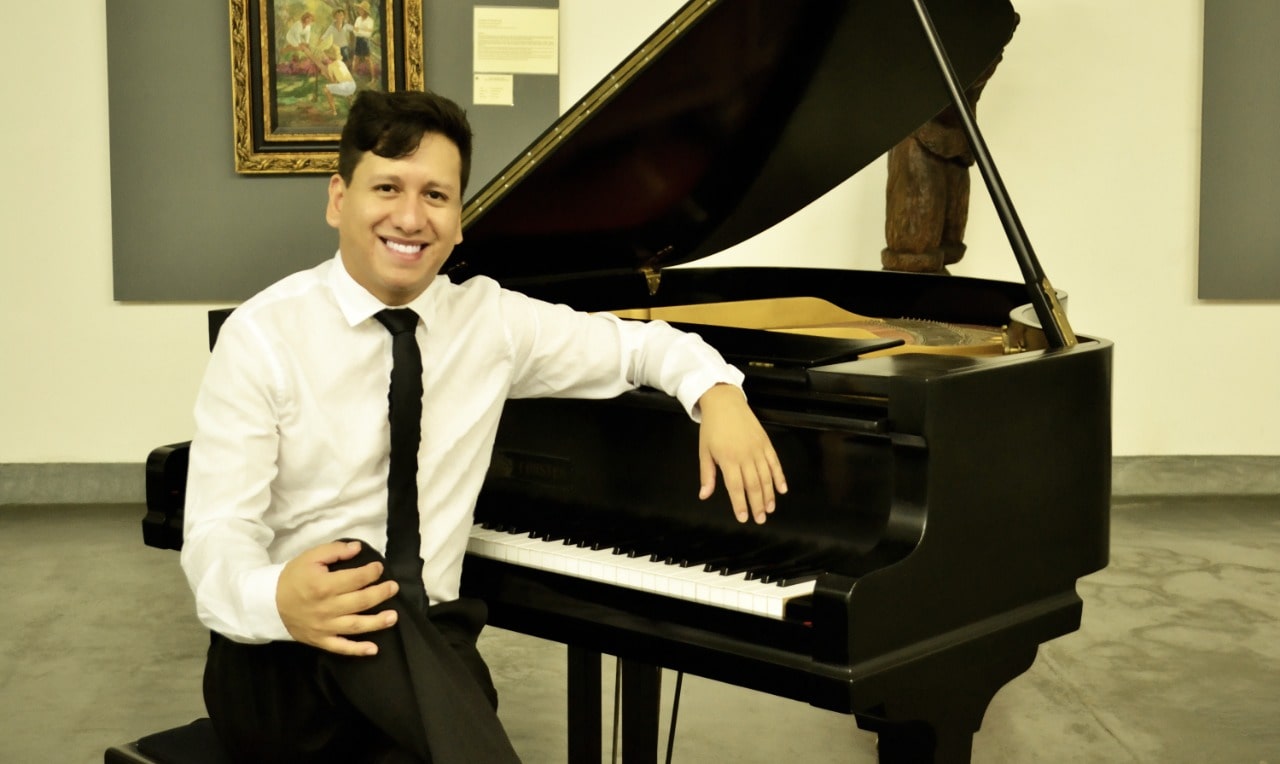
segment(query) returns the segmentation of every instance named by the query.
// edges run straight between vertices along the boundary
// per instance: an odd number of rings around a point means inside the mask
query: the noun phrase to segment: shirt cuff
[[[726,365],[722,371],[701,371],[686,375],[679,385],[676,395],[690,417],[694,422],[701,423],[701,410],[698,403],[703,394],[717,384],[730,384],[740,389],[745,375],[735,367]]]
[[[295,641],[281,619],[276,602],[277,583],[285,564],[281,563],[267,566],[250,571],[245,575],[243,588],[246,625],[252,636],[264,641]]]

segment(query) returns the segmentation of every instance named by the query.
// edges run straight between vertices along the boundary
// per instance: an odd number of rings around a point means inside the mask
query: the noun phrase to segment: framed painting
[[[336,171],[338,139],[352,101],[359,90],[420,90],[423,86],[422,0],[230,0],[232,87],[235,170],[242,174],[327,174]]]

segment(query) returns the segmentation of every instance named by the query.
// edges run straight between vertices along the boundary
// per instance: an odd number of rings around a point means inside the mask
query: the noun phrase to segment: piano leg
[[[859,726],[870,731],[874,731],[878,734],[877,750],[879,764],[918,764],[922,762],[936,762],[940,764],[968,764],[971,760],[973,733],[958,727],[948,727],[941,730],[921,722],[896,723],[879,721],[869,722],[859,719]]]
[[[622,686],[622,761],[626,764],[656,764],[658,757],[658,715],[660,700],[661,671],[659,667],[635,661],[618,659],[622,662],[621,676]]]
[[[658,756],[658,714],[660,702],[661,671],[659,667],[635,661],[619,659],[620,668],[621,740],[621,760],[627,764],[655,764]],[[601,653],[570,645],[568,649],[568,761],[572,764],[598,764],[601,756]]]
[[[1030,667],[1036,656],[1040,639],[1017,633],[1015,629],[1007,629],[963,642],[950,649],[901,666],[881,676],[884,705],[870,714],[854,714],[859,728],[878,733],[878,759],[883,764],[923,763],[948,764],[967,764],[971,761],[973,738],[995,693]],[[1066,617],[1079,624],[1079,607],[1066,607]],[[1072,591],[1070,598],[1078,600]]]
[[[570,645],[568,649],[568,707],[567,711],[568,735],[568,764],[599,764],[602,750],[601,725],[601,654],[597,652]]]

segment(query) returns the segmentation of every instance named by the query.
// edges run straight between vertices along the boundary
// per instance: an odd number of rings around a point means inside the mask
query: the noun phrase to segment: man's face
[[[427,288],[456,244],[462,242],[461,215],[461,155],[455,143],[438,133],[425,133],[415,153],[393,160],[367,152],[355,167],[350,185],[335,174],[330,181],[326,221],[338,230],[342,262],[353,279],[381,301],[391,306],[407,304]]]

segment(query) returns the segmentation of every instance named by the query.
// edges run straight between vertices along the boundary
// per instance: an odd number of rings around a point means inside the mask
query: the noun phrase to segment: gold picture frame
[[[421,90],[424,84],[422,0],[230,0],[232,92],[235,171],[241,174],[328,174],[336,171],[338,139],[351,101],[358,89]]]

